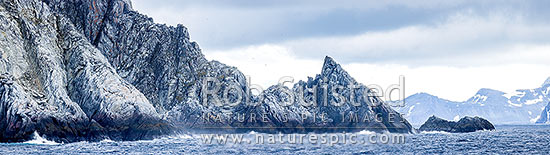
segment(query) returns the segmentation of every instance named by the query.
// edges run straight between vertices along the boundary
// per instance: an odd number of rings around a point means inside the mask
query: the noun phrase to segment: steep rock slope
[[[88,39],[94,45],[103,53],[121,76],[142,92],[157,109],[160,114],[170,110],[177,104],[196,98],[197,96],[189,96],[194,90],[200,101],[202,96],[199,88],[202,88],[202,82],[205,77],[215,77],[224,83],[223,89],[228,85],[235,84],[241,86],[242,90],[246,90],[246,80],[243,74],[234,68],[215,61],[206,60],[197,43],[191,41],[187,29],[181,25],[174,27],[154,23],[152,19],[133,10],[130,1],[120,0],[76,0],[72,1],[58,0],[44,1],[55,10],[66,15]]]
[[[166,125],[145,96],[130,84],[120,78],[114,69],[100,51],[95,48],[74,27],[71,22],[53,11],[46,5],[40,1],[3,0],[0,4],[2,33],[0,41],[2,56],[0,63],[2,78],[0,89],[0,113],[2,134],[1,141],[18,141],[28,139],[34,131],[58,141],[96,140],[106,138],[127,140],[138,139],[162,133]]]

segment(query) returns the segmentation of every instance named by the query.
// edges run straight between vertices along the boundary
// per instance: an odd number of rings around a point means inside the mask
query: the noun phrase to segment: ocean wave
[[[451,133],[443,131],[423,131],[419,133],[423,134],[451,134]]]
[[[44,145],[58,145],[63,143],[59,143],[52,141],[48,140],[42,137],[35,131],[33,134],[34,139],[24,142],[23,143],[27,144]]]
[[[113,140],[109,139],[105,139],[99,142],[102,143],[110,143],[115,142]]]
[[[358,134],[368,135],[372,134],[374,134],[376,133],[371,131],[365,130],[361,130],[363,131],[358,132]]]
[[[174,136],[170,136],[167,138],[178,139],[191,139],[194,137],[192,135],[184,134],[179,134]]]

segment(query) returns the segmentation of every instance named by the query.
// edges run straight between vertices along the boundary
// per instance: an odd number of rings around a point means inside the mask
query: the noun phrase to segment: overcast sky
[[[133,0],[134,9],[153,18],[156,22],[171,25],[182,24],[189,28],[191,39],[198,42],[203,52],[209,60],[214,59],[238,68],[246,75],[250,75],[253,83],[268,86],[276,83],[280,76],[292,76],[299,80],[320,73],[324,56],[329,55],[344,66],[346,70],[360,82],[364,84],[378,84],[384,87],[398,83],[398,75],[404,75],[406,79],[406,96],[419,92],[426,92],[444,98],[456,101],[463,101],[474,95],[481,88],[489,88],[509,92],[519,89],[538,88],[550,75],[550,5],[550,1],[439,1],[431,0],[409,1],[374,1],[362,0],[341,2],[337,1],[308,0],[246,1],[242,0],[222,1],[203,0],[199,1],[175,0]]]

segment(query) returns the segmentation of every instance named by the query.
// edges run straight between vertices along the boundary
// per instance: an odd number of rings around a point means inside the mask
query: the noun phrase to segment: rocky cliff
[[[149,133],[161,134],[167,126],[145,96],[132,85],[118,75],[115,69],[98,49],[94,47],[82,33],[67,18],[48,7],[45,2],[22,0],[3,0],[0,4],[0,20],[2,29],[1,42],[2,60],[0,64],[2,75],[0,89],[0,113],[2,134],[1,141],[16,141],[28,139],[32,132],[36,131],[59,141],[71,141],[106,138],[126,140],[140,139]]]
[[[205,59],[197,43],[191,41],[187,29],[181,25],[174,27],[154,23],[152,19],[133,10],[129,0],[0,0],[0,132],[0,141],[8,142],[28,140],[34,131],[52,140],[69,142],[85,140],[101,140],[107,138],[115,140],[130,140],[150,138],[177,130],[193,129],[234,130],[243,131],[250,130],[298,132],[303,131],[332,131],[369,129],[379,131],[402,132],[408,133],[413,131],[407,121],[376,97],[367,97],[368,89],[354,80],[331,58],[327,57],[321,73],[314,78],[299,82],[291,89],[277,84],[257,95],[252,95],[245,77],[239,70],[216,61],[209,61]],[[345,96],[360,104],[352,107],[350,100],[344,102],[343,106],[306,106],[299,104],[306,99],[329,103],[342,101]],[[314,86],[327,87],[330,91],[334,88],[341,97],[333,95],[323,98],[313,96],[327,96],[320,91],[308,91]],[[347,114],[360,114],[359,119],[368,121],[344,121]],[[225,96],[223,103],[240,103],[235,105],[216,105],[216,96]],[[329,117],[323,121],[318,121],[318,115],[326,113]],[[207,90],[226,90],[208,94]],[[248,121],[240,121],[240,115]],[[270,121],[249,121],[263,119]],[[373,121],[374,116],[381,119]],[[292,103],[285,107],[285,102]]]

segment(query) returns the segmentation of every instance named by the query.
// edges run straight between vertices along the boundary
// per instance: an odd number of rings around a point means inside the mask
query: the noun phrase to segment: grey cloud
[[[174,0],[156,1],[134,0],[134,8],[153,16],[158,21],[171,24],[182,23],[190,29],[192,39],[197,40],[203,49],[220,51],[252,45],[271,44],[280,45],[291,48],[296,55],[302,58],[316,58],[328,55],[338,56],[343,63],[366,62],[420,64],[453,63],[460,65],[467,62],[457,58],[470,59],[469,55],[477,53],[488,54],[494,53],[501,49],[523,44],[538,45],[549,44],[547,27],[550,25],[546,19],[550,14],[550,10],[545,8],[550,2],[542,1],[436,1],[429,0],[419,1],[347,1],[343,3],[336,1],[212,1],[178,1]],[[419,28],[418,32],[410,33],[417,36],[392,36],[405,38],[379,38],[392,37],[389,33],[406,30],[409,28]],[[466,23],[470,18],[480,23]],[[453,23],[459,27],[446,28],[440,25],[450,27]],[[379,34],[376,39],[368,36],[375,34]],[[341,39],[344,41],[330,41]],[[463,17],[453,17],[458,15]]]

